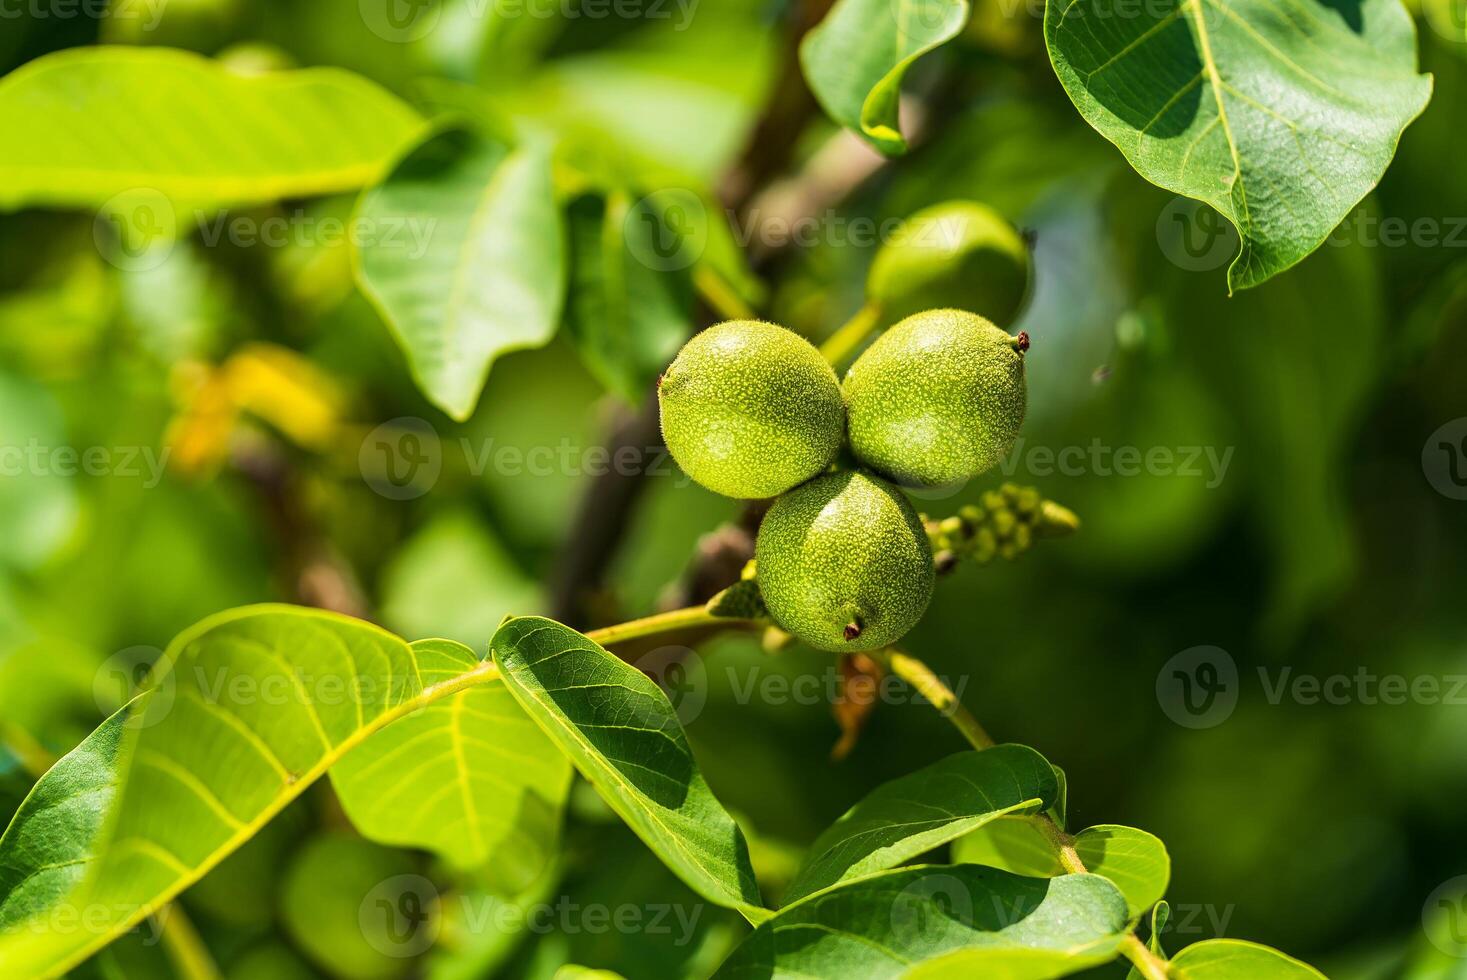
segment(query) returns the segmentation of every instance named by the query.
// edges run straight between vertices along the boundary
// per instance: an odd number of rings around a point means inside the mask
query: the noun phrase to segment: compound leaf
[[[422,662],[406,642],[369,624],[338,615],[283,606],[255,606],[213,616],[180,635],[161,659],[147,692],[135,700],[125,720],[115,716],[37,784],[31,799],[70,799],[78,785],[91,786],[89,802],[69,821],[36,838],[24,813],[0,841],[0,868],[74,868],[39,892],[28,888],[20,904],[9,898],[0,925],[0,975],[53,976],[66,971],[131,929],[217,865],[351,750],[388,725],[466,688],[494,681],[496,669],[489,662]]]

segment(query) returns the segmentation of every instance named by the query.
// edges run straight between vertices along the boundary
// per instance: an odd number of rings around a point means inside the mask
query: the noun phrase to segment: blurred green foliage
[[[1016,328],[1029,331],[1030,416],[1016,457],[953,496],[917,504],[947,514],[1006,479],[1034,485],[1082,516],[1080,536],[947,579],[909,647],[948,679],[995,736],[1035,745],[1067,771],[1074,827],[1108,821],[1145,827],[1165,840],[1174,860],[1170,950],[1224,932],[1287,949],[1341,978],[1460,976],[1422,937],[1422,902],[1440,882],[1467,869],[1461,802],[1467,795],[1467,706],[1441,702],[1313,704],[1269,696],[1280,675],[1441,677],[1467,676],[1467,505],[1436,491],[1421,466],[1427,437],[1467,411],[1467,197],[1461,176],[1467,47],[1424,29],[1419,42],[1438,91],[1378,189],[1328,245],[1281,278],[1226,299],[1223,260],[1202,271],[1178,266],[1165,216],[1174,199],[1144,182],[1073,112],[1037,44],[1038,20],[981,3],[973,27],[913,77],[941,72],[940,123],[900,166],[883,171],[838,206],[841,219],[880,222],[953,197],[988,202],[1035,239],[1035,296]],[[131,672],[201,616],[233,605],[309,597],[311,569],[342,567],[365,612],[410,637],[452,636],[482,651],[501,616],[545,607],[602,442],[622,407],[563,339],[500,359],[472,418],[456,424],[425,402],[383,323],[353,287],[345,246],[304,239],[278,249],[187,239],[151,270],[114,268],[96,244],[90,216],[35,210],[0,215],[0,448],[40,453],[0,478],[0,718],[52,755],[66,751],[124,697]],[[430,110],[447,102],[563,137],[563,162],[601,182],[706,189],[731,163],[777,72],[776,3],[702,3],[689,21],[473,16],[469,0],[444,0],[442,27],[409,44],[375,35],[352,0],[170,0],[155,32],[83,17],[8,19],[0,36],[0,71],[50,51],[97,41],[168,45],[275,64],[345,66]],[[879,705],[850,759],[830,762],[832,658],[798,647],[772,658],[750,637],[721,637],[695,657],[703,705],[687,729],[708,780],[751,835],[756,867],[776,893],[791,845],[802,846],[875,785],[957,750],[957,737],[923,704]],[[374,847],[362,863],[325,785],[183,899],[229,978],[388,975],[351,921],[357,899],[328,921],[323,910],[379,871],[428,871],[419,857]],[[582,903],[701,906],[685,944],[645,933],[472,935],[435,953],[430,976],[547,976],[571,962],[647,977],[711,971],[745,928],[697,900],[591,798],[572,808],[569,846],[554,889]],[[648,612],[688,566],[696,539],[735,515],[735,506],[689,484],[666,462],[622,533],[604,601],[608,617]],[[292,350],[340,391],[340,415],[324,440],[294,438],[288,389],[276,385],[216,436],[195,416],[202,462],[180,435],[214,373],[250,341]],[[873,249],[825,234],[779,262],[768,316],[819,339],[856,311]],[[1174,723],[1157,703],[1157,674],[1174,654],[1205,643],[1228,650],[1242,679],[1238,707],[1222,724],[1197,731]],[[373,428],[401,417],[427,420],[441,469],[429,492],[394,500],[360,450]],[[1171,466],[1126,477],[1093,464],[1090,446],[1192,451],[1197,476]],[[151,975],[159,952],[127,940],[86,968],[102,976]],[[0,752],[0,814],[10,815],[30,782],[12,751]],[[1393,246],[1364,230],[1433,221],[1442,234]],[[350,197],[239,212],[346,216]],[[1088,452],[1068,476],[1043,460],[1068,446]],[[806,160],[832,129],[818,120],[797,148]],[[105,451],[93,473],[57,454]],[[813,676],[818,697],[781,695]]]

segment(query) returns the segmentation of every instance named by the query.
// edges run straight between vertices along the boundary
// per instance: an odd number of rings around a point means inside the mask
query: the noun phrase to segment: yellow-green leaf
[[[185,208],[263,203],[278,199],[353,190],[373,182],[423,127],[422,119],[406,104],[369,81],[345,71],[326,68],[248,76],[235,73],[206,58],[176,50],[94,47],[66,50],[37,59],[0,80],[0,210],[36,205],[100,207],[116,196],[146,190],[169,200],[181,222]]]
[[[557,850],[562,807],[570,785],[571,765],[524,712],[500,682],[461,690],[381,730],[331,769],[331,780],[354,827],[374,841],[434,851],[462,870],[481,869],[486,880],[507,895],[517,894],[542,874]],[[469,648],[451,641],[427,640],[411,644],[420,670],[427,676],[450,678],[474,670],[481,663]]]

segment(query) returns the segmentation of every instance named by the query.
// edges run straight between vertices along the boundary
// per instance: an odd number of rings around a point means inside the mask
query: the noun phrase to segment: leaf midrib
[[[1224,85],[1213,51],[1201,0],[1183,0],[1182,7],[1188,9],[1196,29],[1200,55],[1213,93],[1221,125],[1227,142],[1234,167],[1234,184],[1239,191],[1243,212],[1239,219],[1246,227],[1240,229],[1246,255],[1244,272],[1251,261],[1251,250],[1247,248],[1248,234],[1252,224],[1248,209],[1246,187],[1243,180],[1240,150],[1228,117],[1223,94]]]

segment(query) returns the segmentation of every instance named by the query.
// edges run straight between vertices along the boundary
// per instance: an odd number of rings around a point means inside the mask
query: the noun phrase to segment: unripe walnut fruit
[[[977,313],[1003,326],[1015,322],[1030,290],[1031,264],[1029,250],[1020,233],[1003,216],[987,206],[971,201],[952,201],[923,209],[910,216],[900,237],[884,245],[874,258],[867,281],[867,299],[879,307],[887,323],[932,308],[955,308]]]
[[[773,497],[823,472],[835,458],[844,436],[844,413],[839,381],[830,365],[809,341],[782,327],[765,322],[741,320],[722,323],[703,331],[686,344],[658,383],[662,431],[667,447],[682,469],[699,484],[726,496],[749,499]]]
[[[1013,337],[979,315],[957,310],[933,310],[904,319],[885,333],[849,368],[844,385],[851,451],[863,465],[905,486],[938,487],[956,484],[988,469],[1013,448],[1027,407],[1024,362],[1027,336]]]
[[[840,471],[820,477],[781,496],[763,518],[756,544],[757,579],[767,608],[777,625],[815,648],[839,652],[869,650],[895,643],[919,621],[931,598],[935,576],[928,537],[911,503],[892,485],[863,471]]]

